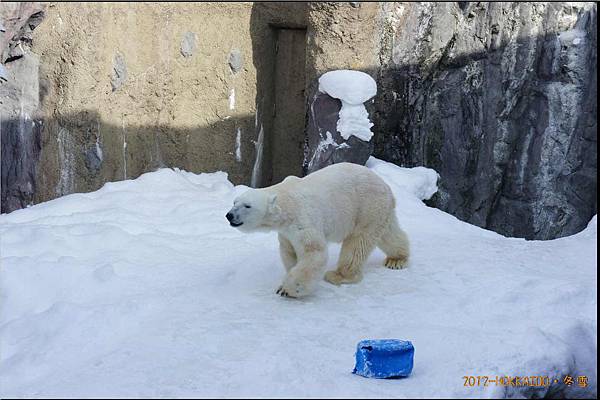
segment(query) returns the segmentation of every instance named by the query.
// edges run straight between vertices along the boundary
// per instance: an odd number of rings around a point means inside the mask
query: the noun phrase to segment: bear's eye
[[[243,205],[246,207],[244,208],[251,208],[251,206],[247,204]]]

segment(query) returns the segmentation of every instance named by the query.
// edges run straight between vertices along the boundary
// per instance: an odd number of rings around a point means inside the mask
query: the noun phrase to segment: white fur
[[[362,266],[369,255],[376,246],[382,249],[388,257],[385,262],[386,267],[397,269],[405,266],[409,255],[409,244],[405,233],[400,229],[395,214],[395,200],[389,186],[368,168],[350,163],[340,163],[326,167],[303,178],[290,176],[280,183],[264,189],[250,189],[234,201],[234,206],[228,214],[232,218],[231,223],[243,231],[274,230],[278,232],[281,257],[288,274],[277,292],[284,296],[301,297],[310,293],[318,279],[322,276],[327,260],[327,242],[343,242],[337,269],[325,274],[325,279],[334,284],[359,282],[362,278]]]

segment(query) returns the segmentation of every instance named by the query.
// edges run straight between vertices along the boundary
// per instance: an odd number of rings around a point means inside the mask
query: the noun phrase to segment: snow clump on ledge
[[[342,104],[337,125],[337,129],[343,138],[347,141],[352,134],[363,141],[369,141],[373,135],[370,128],[374,125],[369,119],[368,113],[363,103],[375,96],[377,92],[377,85],[373,78],[364,72],[348,70],[335,70],[323,74],[319,79],[319,91],[337,99],[341,100]]]

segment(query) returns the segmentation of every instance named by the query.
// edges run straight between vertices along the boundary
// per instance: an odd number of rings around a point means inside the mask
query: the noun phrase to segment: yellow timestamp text
[[[463,377],[465,387],[472,387],[503,386],[523,387],[527,386],[532,387],[546,387],[552,384],[564,384],[570,386],[576,384],[581,387],[585,388],[588,384],[588,380],[587,376],[575,376],[566,375],[561,378],[537,375],[531,376],[520,376],[498,375],[491,376],[487,375],[482,376],[476,375],[468,375]]]

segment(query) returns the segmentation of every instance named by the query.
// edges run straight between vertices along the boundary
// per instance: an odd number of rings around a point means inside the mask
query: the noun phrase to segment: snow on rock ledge
[[[335,70],[323,74],[319,79],[319,91],[337,99],[341,100],[342,104],[337,125],[337,130],[346,141],[352,134],[361,140],[369,142],[373,134],[370,128],[374,125],[369,119],[368,113],[363,103],[376,95],[377,91],[377,86],[375,81],[367,74],[359,71],[345,70]]]
[[[390,186],[396,187],[412,194],[420,200],[429,200],[438,190],[437,183],[440,175],[433,169],[422,167],[406,168],[400,167],[394,164],[378,159],[374,157],[370,157],[367,162],[366,166],[374,171],[378,175],[384,179]]]

